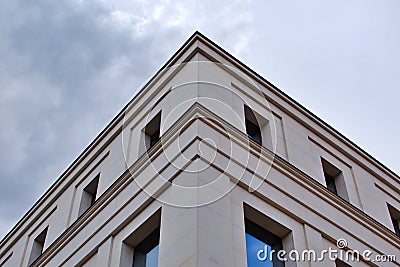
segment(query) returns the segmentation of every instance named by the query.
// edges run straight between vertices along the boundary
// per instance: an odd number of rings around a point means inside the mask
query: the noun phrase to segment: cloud
[[[208,29],[210,37],[221,35],[221,44],[235,43],[229,48],[238,53],[245,50],[244,42],[248,39],[250,20],[247,13],[241,11],[236,3],[223,7],[223,11],[197,12],[208,7],[195,1],[117,1],[73,0],[55,1],[45,0],[29,1],[17,0],[0,4],[0,116],[2,127],[0,134],[0,147],[4,153],[0,154],[0,177],[2,184],[0,188],[0,237],[5,233],[33,204],[113,117],[131,98],[137,89],[166,61],[188,36],[198,29]],[[235,36],[230,35],[230,23],[239,28]],[[233,13],[238,13],[238,19],[230,18]],[[213,26],[222,23],[218,28]]]
[[[2,26],[0,40],[0,78],[1,84],[0,99],[0,111],[2,127],[0,135],[0,143],[2,150],[8,152],[0,154],[0,175],[2,183],[0,190],[0,217],[9,222],[8,218],[16,218],[21,216],[68,165],[81,151],[132,96],[140,84],[156,70],[155,66],[163,49],[156,46],[157,38],[147,33],[138,33],[137,29],[142,21],[133,17],[123,20],[120,15],[101,2],[93,1],[76,2],[62,1],[14,1],[10,7],[6,2],[0,8],[2,12],[0,22]],[[168,32],[173,36],[173,30]]]

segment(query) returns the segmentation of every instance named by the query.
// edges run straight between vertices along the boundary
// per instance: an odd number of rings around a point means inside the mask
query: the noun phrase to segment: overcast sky
[[[0,240],[9,230],[133,96],[137,89],[155,73],[195,30],[199,30],[353,141],[395,172],[400,173],[399,151],[400,77],[400,0],[294,1],[217,1],[197,1],[61,0],[14,0],[0,2],[0,150]]]

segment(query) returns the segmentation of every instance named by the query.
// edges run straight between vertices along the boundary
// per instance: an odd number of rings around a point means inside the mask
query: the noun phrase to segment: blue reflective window
[[[139,245],[134,248],[134,260],[133,267],[157,267],[158,265],[159,243],[159,229],[155,231],[143,240]]]
[[[246,244],[247,262],[247,266],[250,267],[273,267],[273,263],[269,256],[271,250],[271,246],[270,246],[251,235],[247,233],[246,234]],[[261,249],[262,253],[259,253]]]
[[[159,245],[158,245],[155,247],[150,251],[146,254],[146,267],[157,267],[158,265],[158,257]]]
[[[252,221],[245,219],[246,239],[246,244],[247,266],[250,267],[280,267],[284,266],[284,262],[280,261],[277,257],[277,252],[282,250],[282,242],[281,238],[274,234],[268,231]]]

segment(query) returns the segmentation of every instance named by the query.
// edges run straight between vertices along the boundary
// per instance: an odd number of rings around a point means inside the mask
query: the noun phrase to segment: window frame
[[[160,245],[161,223],[161,208],[160,208],[152,214],[122,241],[120,261],[119,267],[137,267],[138,264],[134,265],[135,261],[135,250],[139,248],[139,252],[141,250],[147,253],[156,247]],[[154,247],[154,238],[158,239]],[[159,251],[157,251],[157,257],[159,256]],[[157,263],[159,259],[157,258]]]
[[[161,133],[161,109],[146,125],[143,129],[145,146],[146,151],[150,150],[161,138],[160,131]]]
[[[325,186],[330,192],[343,199],[348,202],[349,202],[349,197],[346,183],[343,171],[337,167],[325,158],[321,156],[321,163]]]
[[[256,114],[255,113],[252,109],[245,105],[244,106],[244,111],[245,127],[246,135],[251,139],[257,143],[262,146],[263,144],[262,132],[262,128]]]
[[[30,266],[43,254],[47,236],[49,226],[46,226],[34,239],[33,241],[31,250],[28,262],[28,266]]]
[[[93,206],[97,199],[98,193],[98,187],[100,180],[101,173],[99,173],[82,189],[80,202],[78,212],[78,217],[82,216],[83,214]]]
[[[288,251],[294,248],[293,235],[291,230],[285,226],[280,223],[269,217],[265,214],[249,204],[243,201],[244,217],[244,234],[248,233],[250,229],[249,234],[262,242],[264,242],[263,239],[268,241],[265,237],[258,238],[258,237],[252,235],[252,226],[256,225],[256,231],[261,231],[261,233],[270,233],[270,237],[269,241],[272,241],[275,249],[279,249],[275,252],[277,252],[282,249]],[[285,263],[278,260],[277,257],[277,253],[274,253],[274,258],[278,261],[274,262],[274,266],[279,266],[277,267],[285,266]],[[274,246],[277,244],[276,239],[280,239],[280,246]],[[289,259],[288,259],[287,264],[295,263]],[[246,245],[246,260],[248,255],[247,244]]]
[[[395,234],[399,237],[400,237],[400,211],[388,203],[387,204],[387,205],[391,222],[392,226],[392,229]]]

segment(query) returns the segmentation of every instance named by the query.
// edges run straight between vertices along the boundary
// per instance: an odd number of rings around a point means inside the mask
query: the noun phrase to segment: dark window
[[[393,229],[396,235],[400,237],[400,211],[396,209],[392,206],[388,204],[389,213],[390,215],[393,227]]]
[[[30,256],[28,263],[28,266],[32,265],[33,261],[34,262],[42,255],[45,242],[47,234],[48,227],[47,227],[34,239]]]
[[[150,146],[151,148],[154,144],[158,143],[157,142],[160,138],[160,133],[159,128],[157,131],[150,136]]]
[[[246,106],[245,105],[244,111],[245,109],[245,120],[246,134],[253,140],[259,144],[262,145],[262,143],[261,130],[258,122],[256,117],[254,113],[251,109]]]
[[[272,249],[276,252],[282,250],[282,239],[274,234],[270,232],[253,222],[249,220],[245,220],[246,241],[247,267],[269,266],[272,267],[280,266],[278,267],[284,266],[284,263],[277,258],[277,253],[271,253]]]
[[[322,158],[321,157],[323,171],[326,185],[327,189],[336,195],[339,196],[347,201],[349,200],[342,171],[326,160]]]
[[[393,218],[392,217],[392,222],[396,235],[400,237],[400,228],[399,221]]]
[[[161,213],[161,209],[160,209],[152,215],[132,233],[124,240],[122,246],[120,262],[119,267],[157,267],[158,265],[159,245],[160,231]]]
[[[248,136],[249,137],[255,141],[259,144],[261,145],[262,144],[261,133],[260,129],[258,126],[247,120],[246,121],[246,132]]]
[[[161,116],[161,112],[159,112],[146,126],[144,130],[145,134],[145,137],[146,149],[149,149],[155,145],[160,139],[160,130]]]
[[[326,184],[326,185],[328,189],[329,190],[333,193],[337,195],[338,195],[336,186],[335,182],[335,178],[330,175],[326,173],[324,173]]]
[[[159,241],[159,237],[160,231],[161,230],[157,229],[147,237],[140,243],[134,248],[134,260],[133,267],[157,267],[158,265],[158,259]]]
[[[78,216],[82,215],[86,210],[87,210],[95,203],[97,194],[98,184],[99,182],[100,174],[98,174],[83,190],[82,195]]]

